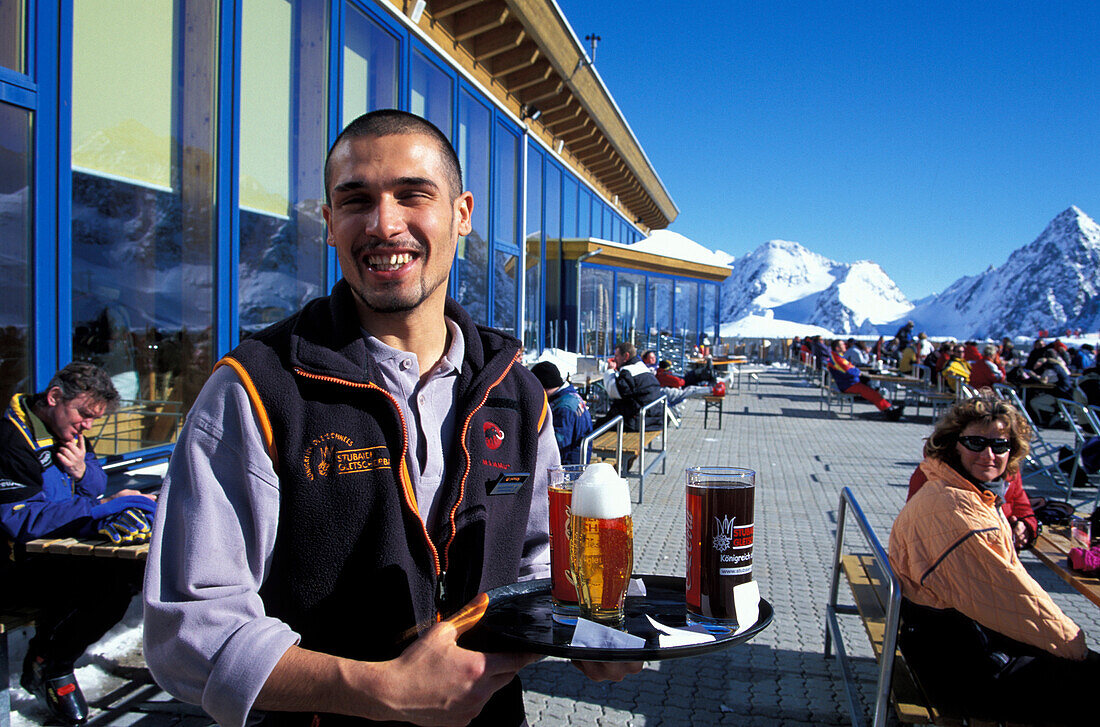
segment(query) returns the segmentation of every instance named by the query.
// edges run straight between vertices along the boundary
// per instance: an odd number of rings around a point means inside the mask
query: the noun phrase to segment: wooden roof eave
[[[585,262],[641,271],[661,273],[696,278],[712,282],[720,282],[726,279],[732,272],[728,266],[715,266],[636,250],[595,239],[567,239],[562,242],[563,259],[574,261],[582,255],[600,250],[602,251],[589,258]]]

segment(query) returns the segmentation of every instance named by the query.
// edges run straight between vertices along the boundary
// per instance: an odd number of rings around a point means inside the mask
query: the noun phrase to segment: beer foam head
[[[630,495],[626,480],[620,477],[612,466],[606,463],[595,463],[588,466],[575,482],[573,487],[570,508],[571,515],[603,519],[611,519],[629,516],[631,511]]]

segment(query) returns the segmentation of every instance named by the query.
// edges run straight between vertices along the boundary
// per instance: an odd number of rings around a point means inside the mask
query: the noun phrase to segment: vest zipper
[[[406,506],[417,518],[421,525],[421,530],[433,561],[434,571],[437,581],[437,593],[443,592],[443,579],[445,572],[441,569],[439,553],[428,532],[426,526],[409,499],[408,489],[411,483],[403,482],[402,472],[405,466],[405,460],[408,444],[407,425],[401,409],[394,396],[384,389],[372,383],[366,383],[354,382],[334,377],[309,372],[299,367],[294,367],[294,373],[308,379],[344,385],[354,388],[377,391],[388,398],[396,411],[401,422],[403,439],[401,456],[397,466],[397,476],[401,486]]]
[[[468,414],[461,429],[459,438],[465,458],[466,465],[460,483],[459,495],[449,514],[449,534],[448,539],[443,548],[443,571],[444,575],[449,565],[449,548],[456,534],[455,516],[464,497],[465,487],[472,466],[472,462],[469,449],[467,445],[467,437],[470,423],[473,417],[484,405],[488,398],[491,391],[501,383],[521,356],[523,350],[517,350],[512,359],[498,378],[487,387],[480,402]]]

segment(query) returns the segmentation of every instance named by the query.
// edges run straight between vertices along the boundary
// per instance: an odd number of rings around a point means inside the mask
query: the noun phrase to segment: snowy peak
[[[833,261],[809,250],[798,242],[771,240],[733,263],[733,273],[723,288],[723,321],[734,321],[751,314],[762,315],[769,311],[778,319],[811,324],[838,332],[852,333],[905,314],[912,307],[894,283],[876,263],[864,261],[849,264]]]
[[[978,275],[960,278],[940,294],[925,300],[908,316],[929,330],[967,337],[1034,336],[1041,330],[1060,332],[1075,329],[1097,331],[1100,325],[1100,226],[1079,208],[1072,206],[1054,218],[1034,241],[1014,251],[1003,265],[991,268]]]

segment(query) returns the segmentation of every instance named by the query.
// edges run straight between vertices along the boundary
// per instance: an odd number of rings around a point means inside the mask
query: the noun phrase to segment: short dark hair
[[[624,341],[617,344],[614,352],[627,356],[628,358],[632,358],[637,355],[637,350],[634,344],[628,341]]]
[[[326,204],[331,204],[331,159],[338,146],[346,139],[362,137],[379,137],[393,135],[422,134],[433,138],[437,143],[443,160],[452,202],[463,192],[461,165],[456,152],[448,137],[437,127],[429,121],[419,116],[396,109],[379,109],[359,116],[343,129],[331,146],[326,156],[324,171],[324,180]]]
[[[92,400],[105,404],[106,408],[105,413],[110,413],[116,410],[119,402],[119,395],[106,371],[90,363],[82,361],[72,361],[53,375],[45,391],[35,396],[37,400],[44,400],[47,392],[56,386],[60,391],[62,402],[69,402],[83,394],[88,394]]]

